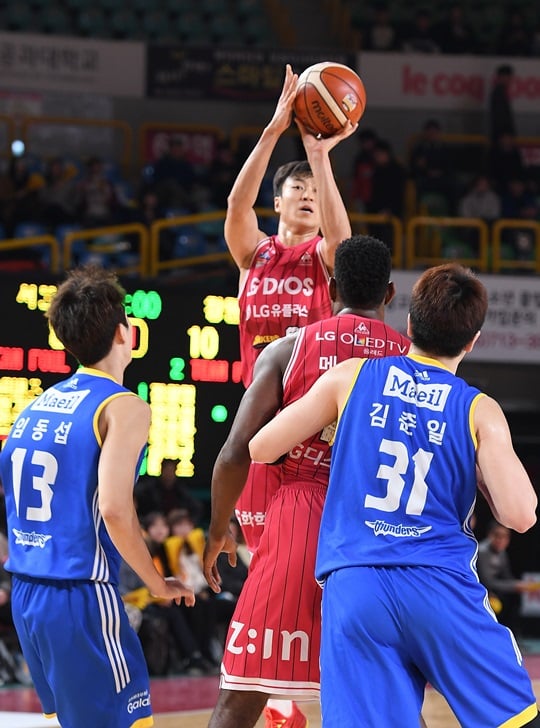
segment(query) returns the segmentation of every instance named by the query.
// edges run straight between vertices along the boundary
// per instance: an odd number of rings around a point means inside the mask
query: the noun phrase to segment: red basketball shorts
[[[221,689],[260,691],[276,697],[313,700],[319,697],[320,681],[319,660],[321,617],[321,590],[314,578],[314,573],[319,527],[327,487],[313,482],[281,486],[270,503],[266,517],[266,524],[229,627],[222,667]]]
[[[268,505],[281,484],[281,467],[269,465],[262,463],[251,463],[247,479],[242,493],[236,505],[235,513],[241,527],[248,548],[252,554],[258,546],[264,527]]]

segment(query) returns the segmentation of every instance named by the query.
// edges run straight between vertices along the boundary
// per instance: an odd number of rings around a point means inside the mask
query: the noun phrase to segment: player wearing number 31
[[[497,622],[475,570],[477,544],[469,524],[476,498],[477,466],[482,473],[482,489],[498,522],[523,533],[535,523],[537,500],[532,484],[514,451],[506,419],[499,405],[455,375],[460,360],[473,348],[487,313],[487,290],[471,272],[454,263],[426,270],[415,284],[411,297],[408,332],[413,343],[408,356],[346,361],[325,373],[303,398],[285,408],[249,442],[252,459],[269,463],[338,418],[331,463],[329,487],[322,515],[315,574],[323,585],[321,655],[321,702],[324,728],[352,728],[357,725],[416,726],[427,681],[446,698],[460,725],[465,728],[540,725],[535,697],[512,632]]]
[[[125,293],[112,273],[94,267],[72,271],[55,295],[47,315],[57,337],[82,366],[69,378],[46,390],[19,415],[0,455],[0,474],[6,493],[9,551],[6,567],[13,575],[12,600],[15,626],[45,715],[57,715],[62,728],[94,728],[102,725],[117,728],[144,728],[153,725],[148,674],[138,636],[131,628],[117,588],[121,557],[133,568],[156,597],[194,604],[194,593],[177,580],[166,580],[157,572],[141,534],[133,502],[133,488],[148,435],[150,417],[149,406],[122,386],[124,370],[131,361],[132,328],[123,308]]]

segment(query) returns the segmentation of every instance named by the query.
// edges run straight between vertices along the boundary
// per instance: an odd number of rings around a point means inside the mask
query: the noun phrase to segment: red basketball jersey
[[[284,407],[303,396],[323,373],[340,362],[354,357],[371,358],[406,354],[409,349],[410,341],[380,320],[362,317],[352,314],[344,314],[316,323],[300,331],[284,377]],[[282,480],[295,482],[317,480],[324,485],[328,484],[330,461],[329,442],[334,434],[331,427],[291,449],[282,466]]]
[[[319,528],[329,476],[329,444],[319,434],[291,450],[282,466],[282,482],[268,506],[264,528],[228,630],[222,666],[221,687],[225,689],[260,691],[278,698],[317,699],[321,680],[319,668],[321,592],[314,575]],[[410,341],[380,321],[343,313],[300,329],[284,378],[284,404],[289,404],[303,395],[323,372],[339,362],[352,357],[371,358],[408,352]]]
[[[261,350],[270,342],[305,325],[330,317],[332,312],[328,288],[329,275],[320,252],[320,239],[319,235],[308,242],[293,246],[284,246],[275,235],[260,242],[256,250],[248,273],[239,292],[240,322],[240,349],[242,364],[242,380],[246,387],[251,383],[254,364]]]

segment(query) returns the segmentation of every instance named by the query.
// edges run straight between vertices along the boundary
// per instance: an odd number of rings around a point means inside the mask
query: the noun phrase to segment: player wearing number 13
[[[487,290],[471,272],[454,263],[427,270],[415,284],[411,297],[408,332],[413,342],[408,356],[344,361],[323,375],[303,398],[285,408],[250,441],[251,456],[257,461],[272,462],[297,443],[339,418],[333,447],[328,491],[321,523],[315,574],[323,587],[321,650],[321,701],[324,728],[352,728],[357,725],[417,725],[426,683],[433,685],[447,700],[461,726],[465,728],[540,725],[534,694],[512,632],[497,622],[475,570],[477,544],[469,524],[476,496],[478,466],[482,476],[482,489],[498,522],[523,533],[535,523],[537,500],[532,484],[514,451],[506,419],[499,405],[455,375],[462,358],[472,350],[487,313]]]
[[[177,580],[165,580],[156,570],[141,533],[133,503],[133,486],[148,436],[149,406],[121,385],[124,371],[131,360],[132,329],[123,307],[125,293],[112,273],[93,267],[72,271],[54,297],[47,315],[57,337],[82,366],[70,378],[47,389],[18,416],[0,456],[0,473],[6,494],[9,552],[6,568],[13,574],[12,594],[13,616],[20,642],[45,714],[57,716],[63,728],[145,728],[153,724],[148,675],[138,635],[131,628],[117,588],[121,557],[134,569],[155,596],[192,604],[195,596]]]

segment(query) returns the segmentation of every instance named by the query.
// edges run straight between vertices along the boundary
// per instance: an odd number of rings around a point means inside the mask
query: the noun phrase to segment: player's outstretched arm
[[[335,421],[344,403],[352,381],[358,366],[358,359],[350,359],[339,364],[322,375],[304,396],[286,407],[257,433],[250,441],[249,448],[252,459],[257,462],[270,463],[275,461],[295,445],[301,442]]]
[[[194,605],[195,598],[192,590],[187,588],[177,579],[165,580],[156,569],[142,535],[133,500],[133,488],[138,460],[142,449],[147,443],[150,420],[150,407],[136,396],[127,395],[118,397],[107,404],[100,416],[99,428],[103,442],[98,467],[98,496],[99,508],[110,537],[122,557],[144,582],[153,596],[180,602],[183,597],[187,605]]]
[[[510,432],[506,418],[499,404],[488,396],[480,398],[475,409],[474,420],[478,442],[477,449],[477,463],[481,473],[483,484],[479,486],[486,496],[495,517],[502,525],[520,532],[525,532],[535,524],[536,518],[537,497],[529,477],[525,469],[514,450]]]
[[[245,393],[240,403],[228,437],[217,457],[213,471],[211,489],[211,516],[204,556],[204,573],[210,587],[216,592],[220,592],[220,577],[216,566],[217,558],[222,551],[229,554],[229,562],[234,566],[236,562],[236,545],[229,531],[229,521],[245,484],[251,460],[248,445],[250,439],[260,428],[274,416],[281,406],[283,393],[282,380],[284,370],[290,357],[294,342],[294,337],[285,337],[267,346],[257,360],[252,383]]]
[[[300,120],[294,119],[301,135],[307,158],[313,173],[317,193],[321,224],[321,231],[323,238],[321,249],[324,261],[330,273],[333,273],[335,250],[340,243],[351,236],[352,232],[349,216],[335,178],[329,155],[330,151],[339,143],[355,132],[358,126],[348,122],[339,133],[327,138],[317,138],[308,132]]]
[[[258,141],[241,169],[229,195],[224,229],[226,243],[235,262],[242,272],[249,268],[255,249],[260,241],[266,237],[265,233],[259,230],[257,217],[253,209],[274,149],[281,135],[290,125],[292,118],[292,106],[295,96],[298,77],[292,71],[291,65],[287,65],[283,87],[272,118],[263,131]]]

